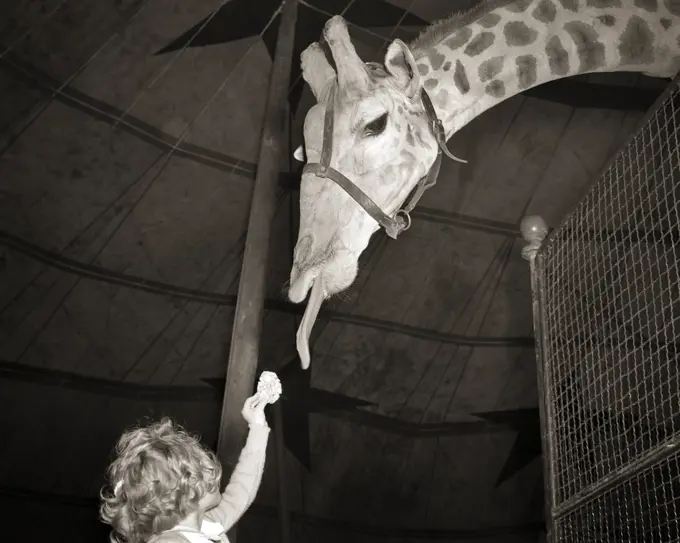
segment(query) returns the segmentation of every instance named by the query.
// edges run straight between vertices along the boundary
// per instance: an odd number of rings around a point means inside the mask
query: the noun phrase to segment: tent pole
[[[242,404],[254,391],[255,378],[259,359],[259,347],[262,329],[267,267],[272,225],[274,216],[282,151],[288,114],[288,95],[298,9],[298,0],[286,0],[283,5],[274,61],[272,67],[256,177],[254,184],[232,333],[218,438],[217,454],[227,474],[235,464],[247,437],[248,427],[241,414]],[[232,543],[236,542],[236,529],[228,534]],[[282,511],[282,515],[287,520],[288,511]]]

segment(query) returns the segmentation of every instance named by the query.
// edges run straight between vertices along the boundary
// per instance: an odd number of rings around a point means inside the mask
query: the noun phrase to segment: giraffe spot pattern
[[[427,75],[427,74],[429,71],[429,67],[425,64],[419,63],[421,64],[417,64],[417,68],[420,75],[423,76]]]
[[[437,79],[427,79],[424,84],[424,87],[428,90],[433,90],[438,84],[439,83]]]
[[[477,22],[479,24],[483,27],[487,29],[493,28],[495,26],[500,22],[501,18],[497,13],[488,13],[480,18]]]
[[[517,21],[513,21],[506,24],[503,30],[507,45],[512,46],[525,46],[534,42],[538,36],[538,32],[527,25],[523,22]]]
[[[448,103],[449,99],[449,95],[447,90],[442,88],[437,93],[435,97],[435,101],[436,100],[438,104],[443,105],[442,106]]]
[[[494,43],[495,37],[493,33],[484,31],[478,34],[465,48],[464,53],[469,56],[476,56],[480,54],[490,47]]]
[[[464,27],[456,32],[452,37],[448,39],[444,42],[447,47],[452,50],[457,50],[468,42],[472,36],[473,32],[469,27]]]
[[[516,58],[517,77],[519,82],[519,89],[525,89],[534,85],[537,79],[537,60],[535,56],[531,55],[522,55]]]
[[[451,61],[447,61],[443,66],[442,69],[445,73],[446,72],[450,71],[452,65]]]
[[[630,19],[626,27],[619,40],[618,49],[621,59],[622,65],[630,65],[649,64],[654,61],[654,34],[645,20],[635,14]]]
[[[586,72],[594,70],[604,65],[605,57],[605,48],[603,43],[598,40],[598,34],[591,26],[579,21],[571,21],[564,24],[564,28],[571,37],[574,42],[580,62],[579,67],[579,72]]]
[[[578,0],[559,0],[559,1],[563,8],[574,13],[578,11]]]
[[[495,98],[502,98],[505,94],[505,86],[503,82],[499,80],[495,80],[487,84],[485,89],[486,93]]]
[[[532,2],[532,0],[514,0],[516,1],[504,7],[509,11],[515,13],[522,13],[528,9]]]
[[[662,18],[661,20],[661,24],[664,29],[667,30],[669,29],[672,23],[672,22],[670,19],[666,18]]]
[[[587,0],[587,5],[594,8],[599,9],[612,8],[617,7],[621,7],[621,0]]]
[[[400,157],[405,160],[400,161],[403,164],[412,163],[416,162],[416,158],[415,155],[408,150],[403,148],[400,152]]]
[[[465,94],[469,92],[470,88],[468,77],[464,67],[460,60],[457,60],[454,72],[454,83],[457,88],[461,94]]]
[[[422,137],[419,131],[416,131],[412,132],[413,137],[414,136],[416,144],[420,146],[422,146],[423,142]]]
[[[412,128],[409,124],[409,126],[407,126],[406,140],[407,144],[413,147],[416,145],[415,139],[413,135]]]
[[[478,72],[479,77],[482,82],[486,82],[491,80],[497,76],[501,72],[503,65],[504,57],[500,56],[496,56],[486,60],[481,63],[479,67]]]
[[[615,25],[616,21],[615,17],[609,14],[605,14],[596,17],[598,21],[599,21],[603,24],[608,27],[611,27]]]
[[[546,46],[546,54],[548,58],[551,73],[558,76],[566,76],[570,69],[569,60],[569,56],[560,39],[556,36],[553,36],[548,42]]]
[[[554,4],[549,0],[541,0],[533,11],[532,16],[537,20],[542,23],[548,23],[552,22],[555,18],[556,14],[556,8]]]
[[[635,6],[645,10],[648,12],[653,13],[658,10],[658,0],[635,0]]]
[[[680,16],[680,0],[664,0],[664,4],[668,11],[672,14],[676,16]]]
[[[434,49],[430,49],[428,53],[428,58],[430,62],[431,66],[434,71],[439,70],[446,60],[445,56]]]

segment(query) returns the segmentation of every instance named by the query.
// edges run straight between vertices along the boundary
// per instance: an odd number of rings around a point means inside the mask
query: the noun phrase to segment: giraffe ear
[[[335,79],[336,75],[335,71],[329,63],[319,43],[314,41],[302,52],[301,57],[302,76],[310,87],[317,101],[320,102],[324,99],[330,83]]]
[[[389,46],[386,53],[384,64],[387,70],[397,81],[398,85],[409,98],[413,98],[420,90],[420,76],[413,55],[406,44],[401,39],[395,39]]]

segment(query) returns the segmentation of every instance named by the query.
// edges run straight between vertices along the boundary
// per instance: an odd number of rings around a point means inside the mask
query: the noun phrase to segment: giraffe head
[[[305,153],[299,147],[295,153],[296,159],[318,164],[321,160],[325,111],[332,106],[334,115],[330,166],[342,174],[361,190],[385,213],[391,216],[396,212],[420,179],[427,173],[437,157],[437,143],[430,130],[428,118],[420,99],[421,81],[414,57],[405,43],[397,39],[390,44],[385,55],[384,67],[362,61],[352,45],[344,19],[336,15],[325,24],[324,37],[330,49],[337,71],[332,68],[318,43],[311,44],[301,55],[302,72],[317,101],[307,114],[304,125]],[[328,297],[349,287],[356,278],[359,257],[380,225],[336,183],[311,173],[304,173],[301,180],[300,197],[300,227],[290,277],[289,298],[294,304],[304,300],[312,284],[320,277],[323,284],[323,298]]]

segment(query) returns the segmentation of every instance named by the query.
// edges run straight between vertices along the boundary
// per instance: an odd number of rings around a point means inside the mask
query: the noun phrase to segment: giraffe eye
[[[366,136],[376,136],[380,134],[385,130],[388,116],[386,112],[379,117],[366,125],[364,132]]]

